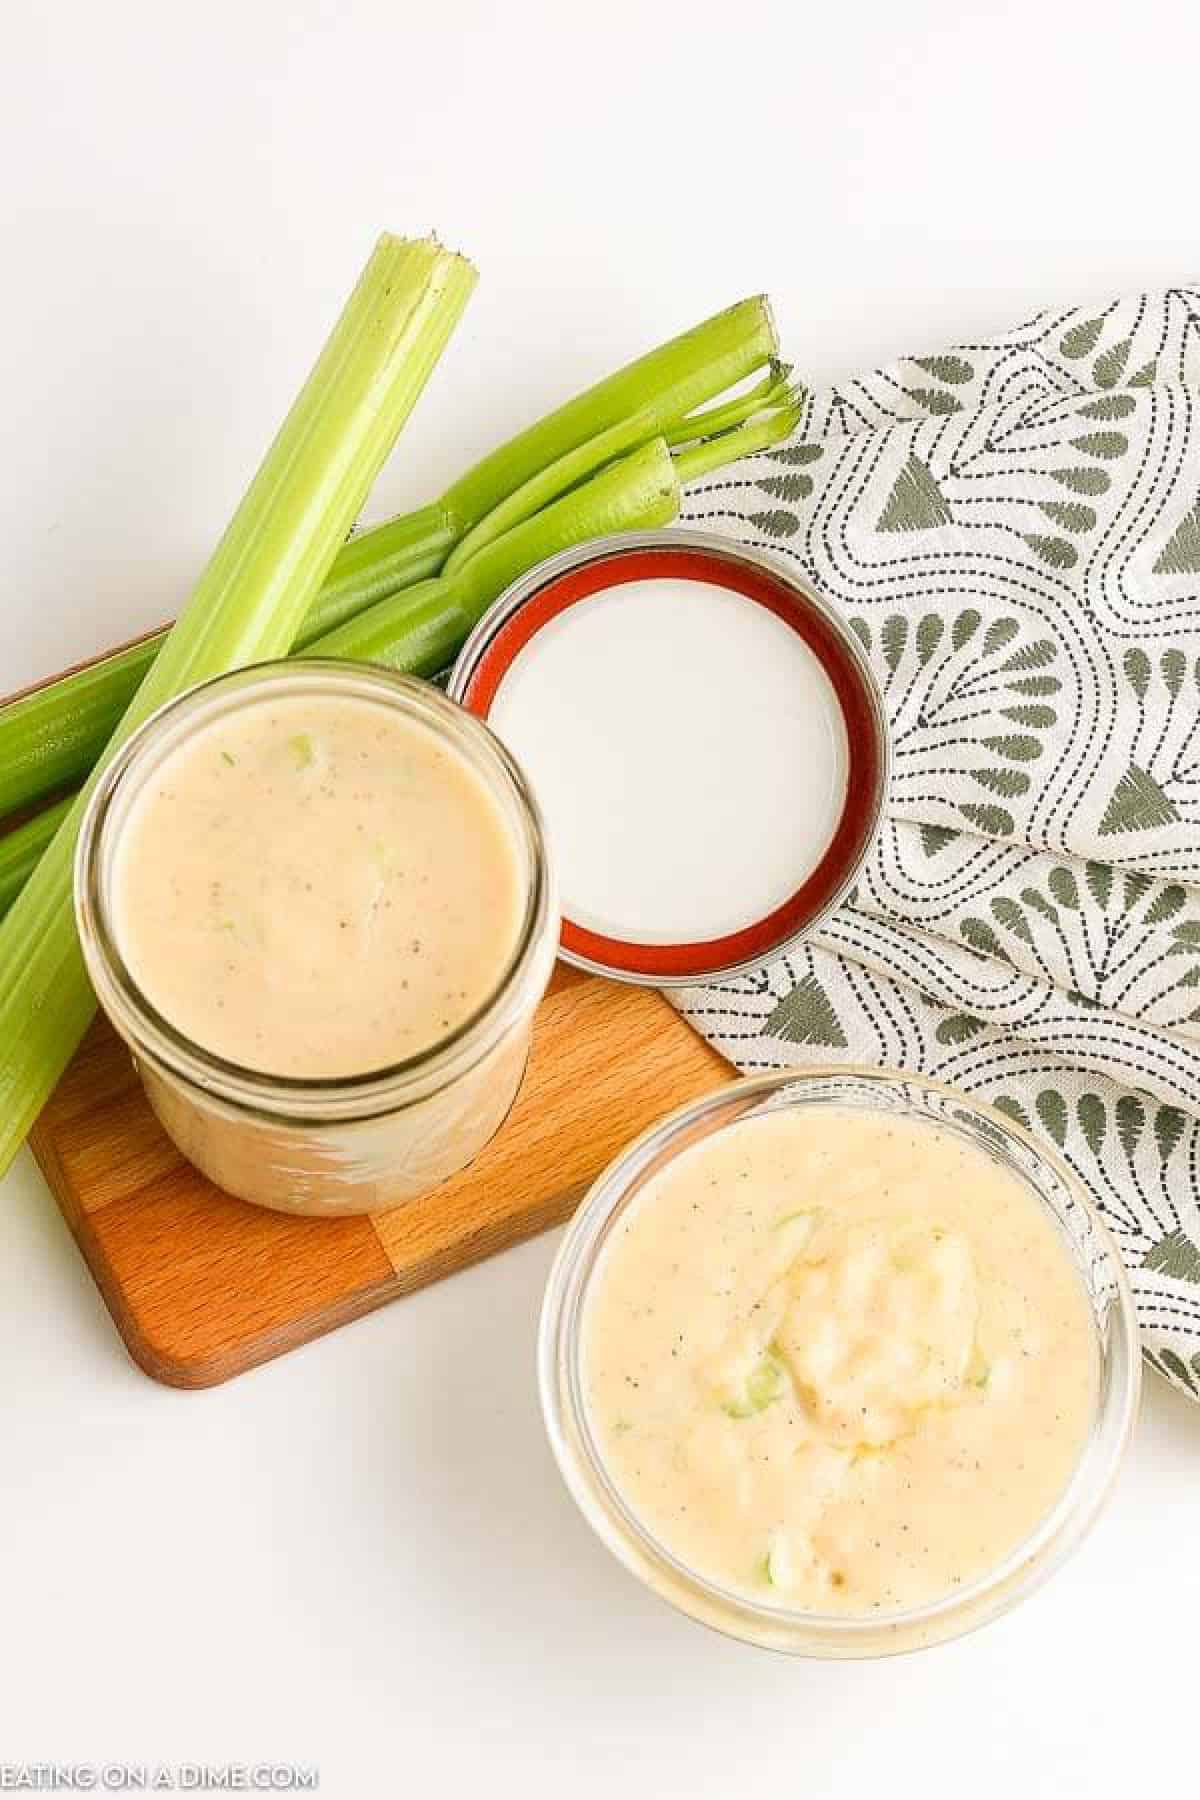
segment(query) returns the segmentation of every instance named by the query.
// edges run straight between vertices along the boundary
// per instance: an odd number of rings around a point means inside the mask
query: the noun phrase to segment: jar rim
[[[611,533],[555,552],[512,582],[483,614],[464,643],[450,673],[447,692],[477,716],[487,719],[499,688],[540,630],[557,628],[577,599],[610,598],[630,580],[629,566],[648,558],[690,564],[689,578],[729,585],[735,595],[788,619],[811,654],[816,654],[826,678],[843,685],[835,698],[847,736],[847,785],[835,834],[808,882],[823,868],[831,872],[823,897],[801,917],[760,938],[763,929],[795,905],[796,895],[762,919],[693,943],[629,940],[593,921],[573,920],[565,906],[559,957],[581,970],[627,984],[669,989],[751,972],[804,943],[850,892],[881,832],[893,761],[892,734],[880,685],[859,637],[819,586],[780,553],[708,530],[674,527]],[[688,968],[679,960],[702,953],[706,960]],[[709,960],[722,943],[730,953],[725,959]]]
[[[585,1194],[561,1244],[547,1280],[538,1337],[538,1380],[547,1435],[566,1486],[589,1524],[618,1560],[676,1609],[729,1637],[792,1654],[841,1658],[889,1655],[961,1636],[1011,1608],[1050,1575],[1080,1542],[1108,1496],[1132,1430],[1141,1388],[1141,1363],[1131,1289],[1116,1243],[1078,1179],[1056,1153],[1006,1113],[945,1083],[903,1071],[846,1064],[781,1070],[735,1080],[675,1110],[620,1153]],[[643,1184],[690,1146],[721,1127],[722,1110],[741,1100],[747,1117],[755,1101],[792,1087],[815,1091],[822,1082],[862,1082],[879,1094],[909,1091],[951,1102],[962,1118],[984,1126],[994,1147],[1020,1146],[1049,1171],[1072,1207],[1080,1207],[1089,1237],[1111,1278],[1111,1309],[1102,1329],[1082,1257],[1030,1172],[1000,1152],[1053,1219],[1084,1283],[1101,1371],[1088,1436],[1057,1502],[1006,1556],[970,1583],[914,1608],[869,1614],[831,1614],[761,1602],[712,1580],[674,1554],[636,1513],[607,1467],[591,1425],[582,1376],[583,1323],[590,1287],[608,1232]]]
[[[178,1080],[241,1112],[306,1124],[371,1118],[414,1103],[458,1078],[486,1056],[524,1007],[527,991],[547,973],[543,965],[554,952],[555,886],[540,809],[521,768],[493,732],[428,682],[375,665],[328,658],[299,658],[259,662],[199,683],[153,712],[121,747],[94,788],[81,824],[74,869],[75,911],[83,953],[97,996],[109,1019],[136,1054]],[[472,768],[510,801],[528,862],[525,907],[514,947],[492,990],[467,1018],[423,1050],[395,1062],[348,1075],[315,1077],[275,1074],[224,1057],[193,1040],[160,1012],[137,982],[120,950],[112,924],[105,874],[113,852],[110,827],[116,803],[138,788],[162,758],[203,725],[240,705],[256,704],[275,684],[301,692],[355,695],[393,706],[433,730],[471,762]]]

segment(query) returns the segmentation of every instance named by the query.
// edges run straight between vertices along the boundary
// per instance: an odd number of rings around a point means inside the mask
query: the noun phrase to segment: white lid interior
[[[803,638],[771,610],[719,584],[673,576],[632,581],[603,590],[566,608],[535,633],[505,670],[489,709],[489,721],[523,766],[543,809],[560,880],[563,914],[577,925],[612,938],[645,945],[703,942],[750,926],[784,903],[814,870],[833,838],[846,798],[848,749],[843,715],[829,677]]]

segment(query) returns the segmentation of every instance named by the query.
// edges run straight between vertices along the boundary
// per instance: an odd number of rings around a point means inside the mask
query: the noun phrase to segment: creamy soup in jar
[[[512,827],[483,778],[444,736],[398,710],[349,694],[266,696],[202,726],[162,759],[126,817],[114,857],[111,928],[135,984],[169,1023],[206,1051],[244,1067],[281,1076],[334,1079],[379,1069],[420,1054],[455,1032],[494,995],[511,961],[521,928],[526,886]]]
[[[801,1107],[746,1118],[683,1152],[650,1181],[614,1229],[593,1277],[582,1329],[586,1406],[602,1458],[626,1503],[657,1541],[707,1581],[767,1603],[820,1613],[874,1615],[930,1604],[988,1573],[1028,1536],[1063,1494],[1083,1449],[1095,1408],[1099,1371],[1090,1306],[1068,1248],[1026,1184],[977,1147],[940,1128],[865,1110]]]

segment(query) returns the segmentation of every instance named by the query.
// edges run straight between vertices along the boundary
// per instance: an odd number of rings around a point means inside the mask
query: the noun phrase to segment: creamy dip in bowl
[[[548,1284],[540,1341],[540,1377],[548,1430],[567,1484],[600,1537],[647,1584],[686,1613],[732,1635],[782,1651],[835,1656],[887,1654],[955,1636],[1012,1605],[1050,1572],[1084,1533],[1110,1486],[1135,1411],[1140,1371],[1128,1284],[1114,1244],[1067,1169],[1006,1116],[937,1084],[897,1074],[841,1070],[743,1080],[677,1113],[632,1146],[596,1183],[571,1226]]]
[[[154,1111],[184,1154],[224,1190],[279,1210],[325,1216],[389,1209],[432,1188],[469,1162],[506,1118],[524,1071],[535,1009],[552,969],[559,918],[539,814],[520,770],[490,731],[428,684],[350,663],[299,660],[262,665],[202,685],[156,713],[125,745],[98,785],[82,828],[76,864],[76,909],[86,963],[100,1003],[133,1052]]]

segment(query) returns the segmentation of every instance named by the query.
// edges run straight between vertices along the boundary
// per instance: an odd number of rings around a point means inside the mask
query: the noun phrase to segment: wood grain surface
[[[176,1151],[153,1116],[124,1046],[102,1018],[95,1024],[31,1134],[31,1144],[133,1358],[150,1376],[173,1385],[196,1388],[221,1381],[565,1219],[590,1181],[629,1139],[674,1107],[730,1079],[731,1070],[653,990],[611,984],[559,964],[537,1018],[532,1056],[520,1096],[502,1130],[470,1167],[431,1194],[386,1215],[329,1221],[294,1218],[244,1204],[213,1187]]]

